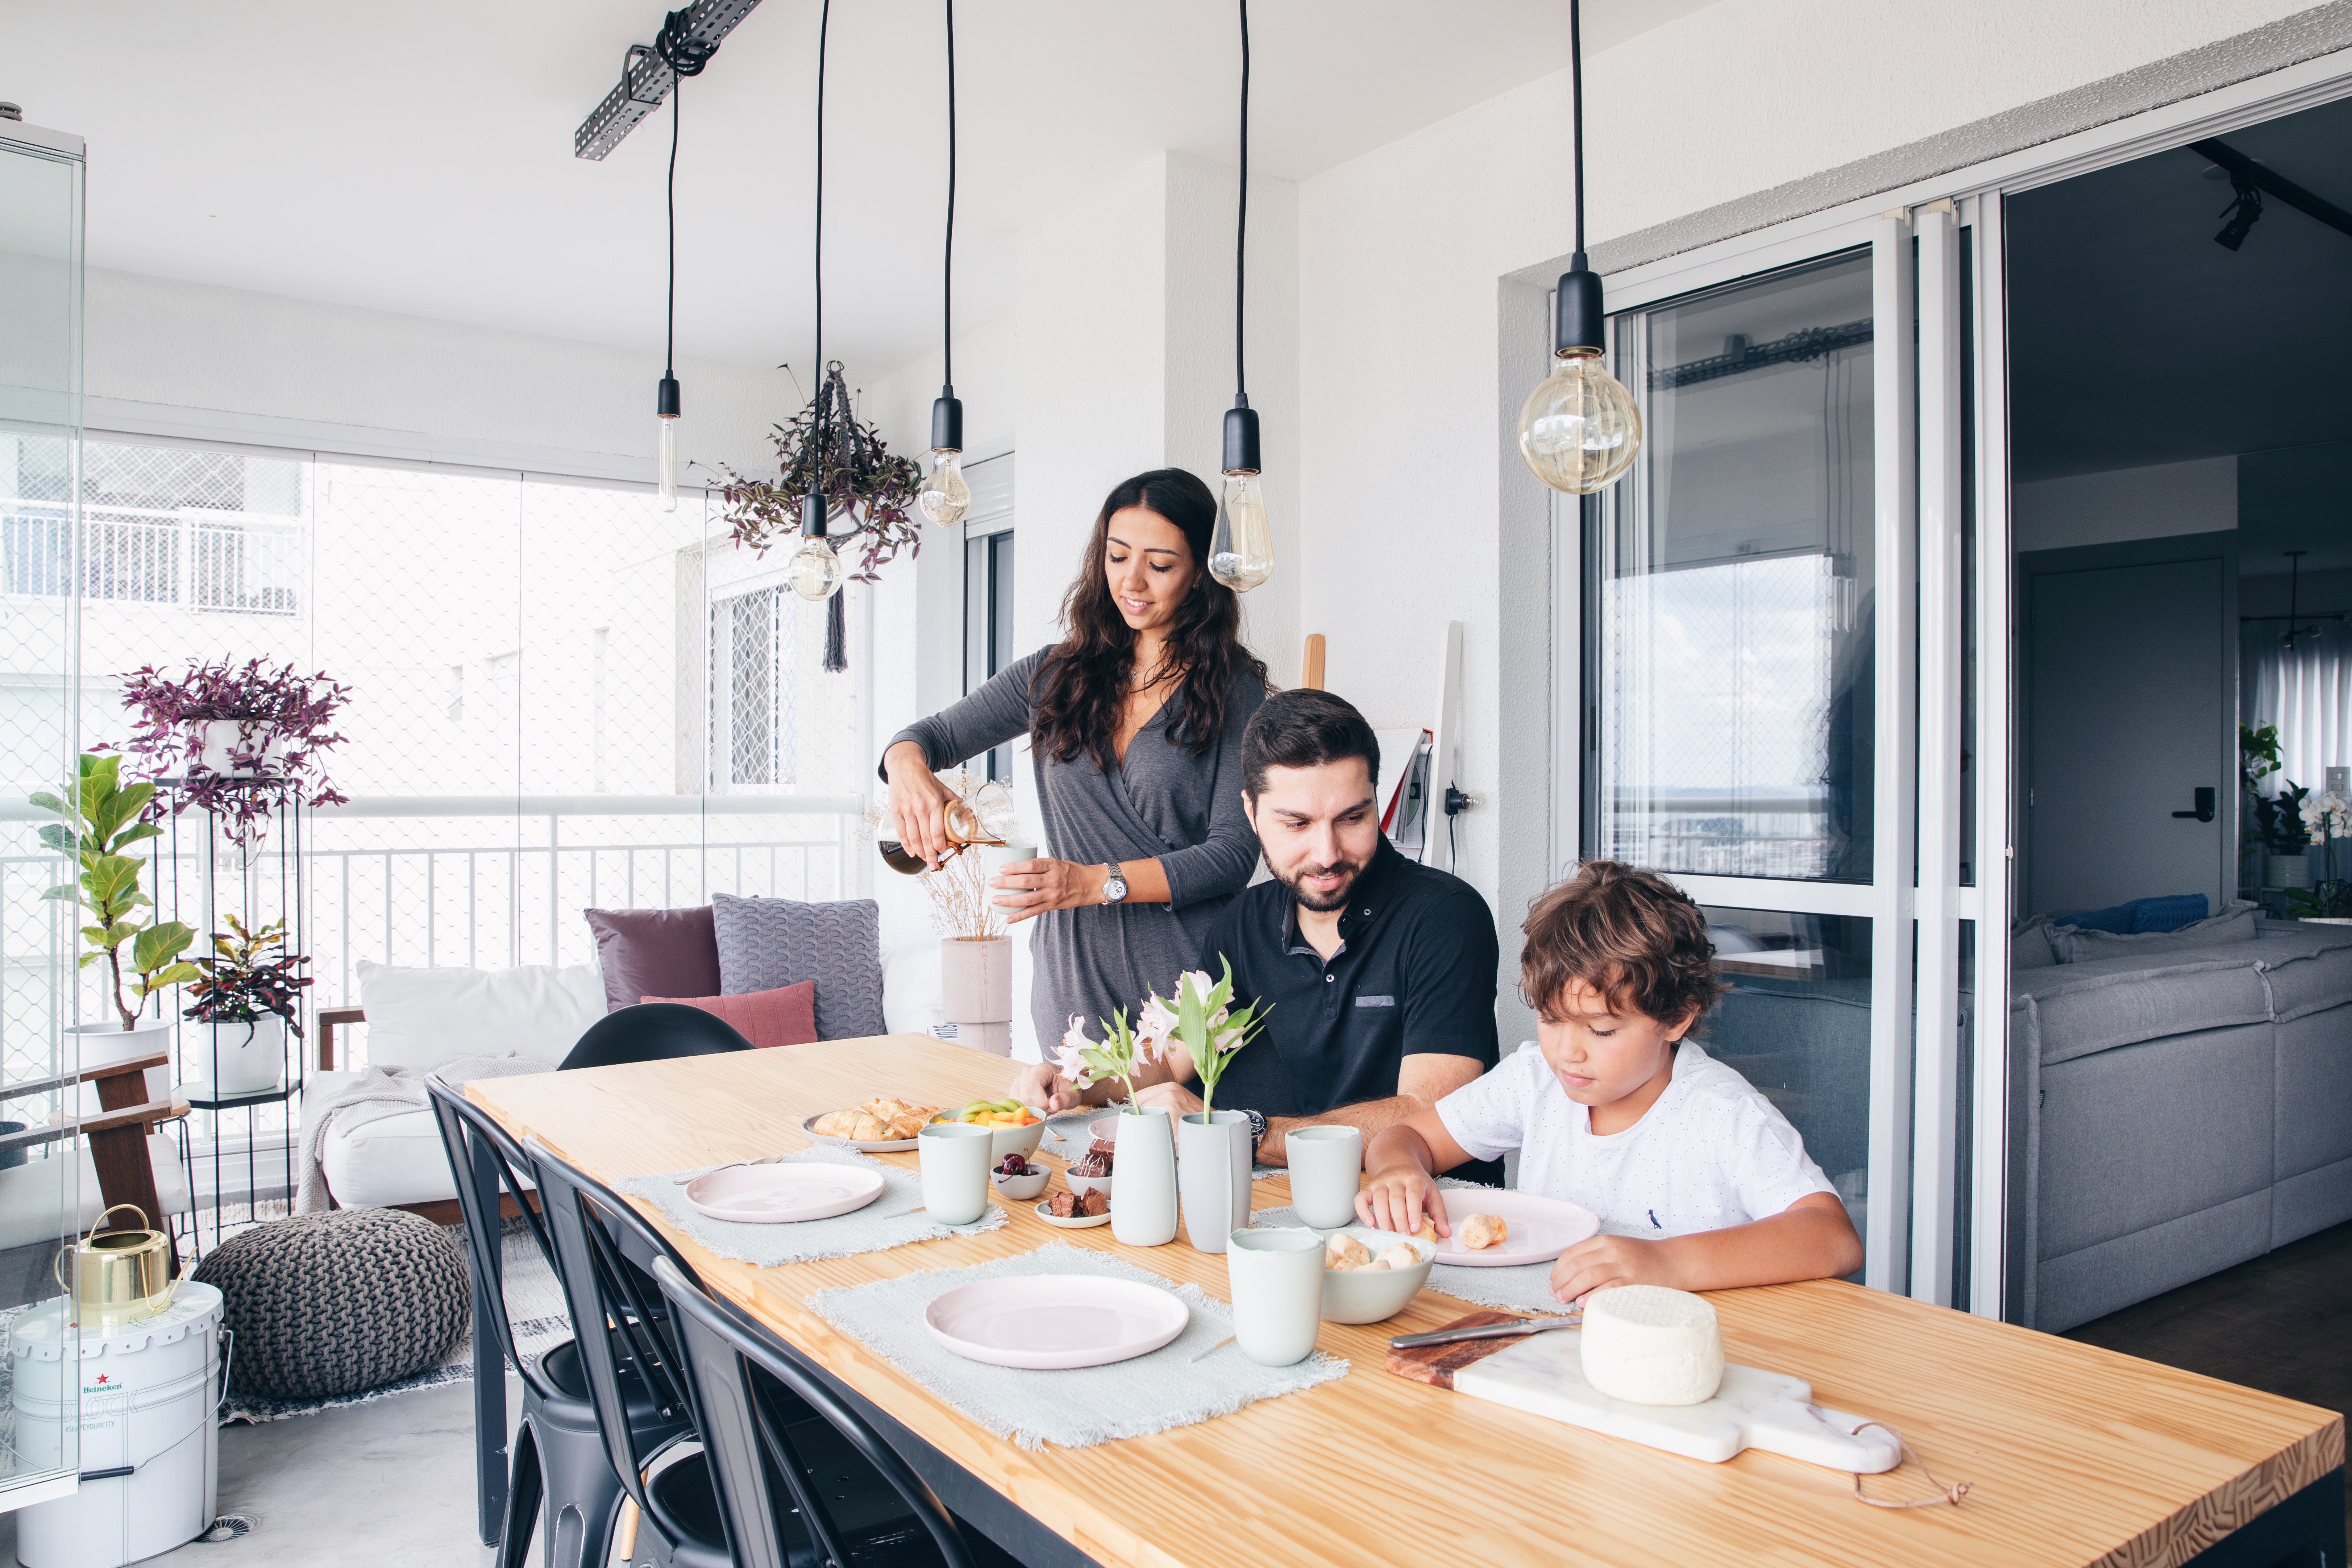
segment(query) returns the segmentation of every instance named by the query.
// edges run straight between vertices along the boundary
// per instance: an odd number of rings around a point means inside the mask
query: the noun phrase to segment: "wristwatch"
[[[1259,1145],[1268,1131],[1268,1121],[1265,1114],[1255,1110],[1244,1110],[1241,1112],[1247,1118],[1250,1130],[1252,1152],[1254,1161]]]
[[[1103,903],[1113,904],[1123,901],[1128,895],[1129,886],[1117,863],[1106,863],[1107,879],[1103,890]]]

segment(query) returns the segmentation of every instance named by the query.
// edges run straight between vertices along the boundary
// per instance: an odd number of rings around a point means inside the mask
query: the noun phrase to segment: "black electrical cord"
[[[1580,34],[1580,0],[1570,0],[1570,16],[1572,129],[1572,163],[1574,185],[1574,214],[1573,269],[1583,269],[1585,263],[1585,194]]]
[[[814,425],[811,481],[816,494],[824,498],[824,461],[827,433],[826,405],[827,369],[823,345],[824,320],[823,295],[823,214],[824,100],[830,0],[824,0],[821,10],[816,101],[814,250],[814,341],[815,361],[820,384]],[[820,510],[818,526],[821,537],[825,519]]]
[[[673,87],[673,140],[667,179],[667,289],[666,312],[665,380],[674,379],[674,355],[677,263],[677,234],[675,195],[675,183],[679,141],[679,125],[682,115],[682,80]]]
[[[1237,217],[1236,257],[1235,354],[1237,399],[1246,399],[1244,339],[1244,317],[1245,299],[1245,248],[1248,168],[1248,119],[1250,72],[1250,48],[1247,0],[1238,0],[1242,60],[1240,113],[1240,189]]]
[[[943,264],[943,384],[952,385],[952,260],[957,180],[957,142],[953,12],[953,0],[945,0],[948,132],[948,190]]]

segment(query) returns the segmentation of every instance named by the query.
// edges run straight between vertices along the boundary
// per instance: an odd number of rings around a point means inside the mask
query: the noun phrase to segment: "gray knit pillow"
[[[713,894],[713,911],[722,994],[730,995],[768,991],[810,980],[815,981],[814,1012],[818,1037],[825,1040],[885,1034],[877,903],[872,900],[816,903]]]
[[[203,1258],[193,1277],[223,1291],[226,1324],[234,1335],[233,1389],[245,1396],[286,1401],[335,1397],[401,1381],[437,1364],[467,1331],[470,1321],[470,1279],[460,1247],[446,1229],[417,1215],[396,1209],[362,1208],[304,1215],[273,1221],[232,1237]]]

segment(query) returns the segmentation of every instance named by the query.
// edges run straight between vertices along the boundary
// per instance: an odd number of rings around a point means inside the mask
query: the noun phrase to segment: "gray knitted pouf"
[[[406,1210],[362,1208],[303,1215],[267,1223],[231,1237],[202,1259],[193,1277],[223,1291],[226,1324],[234,1335],[232,1386],[240,1394],[275,1400],[299,1400],[351,1394],[415,1375],[437,1363],[469,1327],[471,1285],[459,1246],[443,1227]]]

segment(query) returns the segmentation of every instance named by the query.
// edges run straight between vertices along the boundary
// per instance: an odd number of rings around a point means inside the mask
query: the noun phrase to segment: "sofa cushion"
[[[635,1004],[645,997],[707,997],[720,994],[721,986],[712,909],[706,906],[683,909],[613,910],[587,909],[583,912],[596,942],[608,1013]]]
[[[2338,994],[2345,1005],[2276,1024],[2276,1155],[2274,1176],[2281,1180],[2352,1159],[2352,995]]]
[[[367,1027],[367,1057],[371,1066],[430,1068],[456,1057],[521,1054],[557,1064],[606,1009],[604,988],[595,967],[525,965],[503,970],[396,967],[362,961],[356,965]]]
[[[814,981],[805,981],[770,991],[730,995],[665,997],[647,994],[640,999],[643,1003],[672,1002],[703,1010],[730,1025],[757,1049],[813,1043],[819,1038],[814,1019]]]
[[[817,903],[715,894],[713,907],[723,995],[772,990],[810,980],[815,981],[815,1020],[821,1040],[886,1034],[880,956],[878,905],[872,900]]]
[[[2114,958],[2029,972],[2012,978],[2015,994],[2032,997],[2041,1061],[2052,1064],[2138,1042],[2205,1029],[2269,1021],[2270,997],[2251,946],[2238,945],[2204,956],[2189,953]]]
[[[86,1143],[79,1148],[70,1165],[65,1156],[65,1145],[53,1143],[30,1150],[24,1165],[0,1169],[0,1250],[39,1246],[37,1268],[44,1270],[60,1243],[68,1192],[79,1205],[73,1229],[84,1233],[95,1226],[105,1205],[94,1160]],[[190,1188],[174,1134],[156,1131],[148,1136],[149,1156],[159,1199],[166,1215],[184,1214],[192,1208]],[[159,1226],[162,1216],[147,1215],[148,1226]],[[70,1174],[74,1186],[65,1185]]]
[[[2256,941],[2256,910],[2242,907],[2170,931],[2118,934],[2101,930],[2053,924],[2050,939],[2063,963],[2073,964],[2112,958],[2185,952]]]
[[[2284,1023],[2322,1013],[2352,1000],[2352,927],[2320,926],[2295,922],[2264,922],[2256,952],[2269,988],[2273,1018]]]
[[[2024,970],[2052,967],[2062,962],[2053,947],[2047,916],[2036,916],[2021,924],[2013,931],[2011,940],[2011,970]]]

